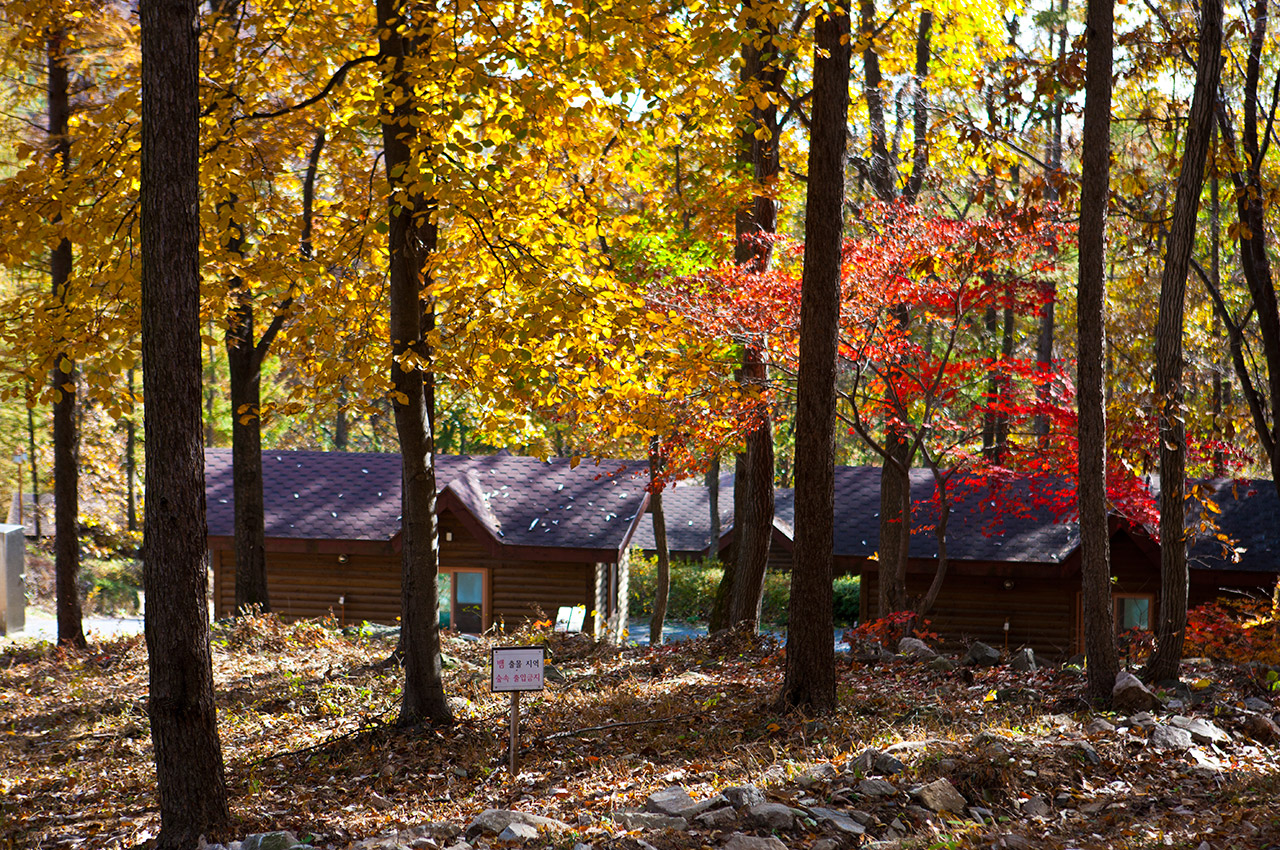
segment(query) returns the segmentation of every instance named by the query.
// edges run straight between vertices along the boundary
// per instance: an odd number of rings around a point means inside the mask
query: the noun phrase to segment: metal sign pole
[[[512,691],[510,699],[510,715],[509,726],[510,748],[509,757],[510,773],[513,778],[518,774],[518,766],[517,762],[518,744],[519,713],[520,691]]]

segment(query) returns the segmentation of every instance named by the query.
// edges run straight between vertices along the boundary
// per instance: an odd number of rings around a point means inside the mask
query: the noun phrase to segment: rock
[[[751,836],[741,833],[733,833],[722,846],[727,850],[787,850],[786,846],[777,838],[772,836],[766,837]]]
[[[874,767],[876,758],[880,755],[880,751],[873,748],[868,748],[846,764],[846,770],[862,774],[867,774],[871,773]]]
[[[1114,732],[1116,727],[1105,719],[1099,718],[1095,718],[1085,725],[1084,730],[1086,734],[1095,735]]]
[[[376,792],[370,792],[369,799],[372,806],[377,809],[382,810],[387,810],[395,807],[395,804],[392,800],[381,795]]]
[[[1052,808],[1046,798],[1040,795],[1036,795],[1022,802],[1021,807],[1022,812],[1027,816],[1037,818],[1048,818],[1052,813]]]
[[[1280,742],[1280,727],[1270,718],[1263,714],[1249,713],[1244,716],[1243,725],[1245,730],[1248,735],[1261,743],[1268,744],[1274,744]]]
[[[567,681],[566,677],[553,665],[549,664],[545,664],[543,670],[543,677],[544,681],[558,683],[563,683]]]
[[[740,786],[731,786],[724,789],[720,792],[734,808],[739,809],[765,802],[765,795],[757,786],[748,784]]]
[[[1191,734],[1186,730],[1172,726],[1158,725],[1152,730],[1148,740],[1148,746],[1164,750],[1187,750],[1191,748],[1193,743]]]
[[[897,794],[898,790],[894,785],[887,781],[882,779],[863,779],[856,787],[856,792],[862,796],[867,797],[889,797]]]
[[[688,822],[685,818],[650,812],[626,812],[621,811],[610,814],[613,821],[626,829],[639,829],[654,830],[667,829],[684,830],[688,828]]]
[[[294,833],[286,831],[275,831],[277,832],[259,833],[248,836],[241,844],[241,850],[290,850],[301,845]]]
[[[822,838],[817,841],[811,846],[810,850],[840,850],[840,843],[834,839],[830,838]]]
[[[497,836],[513,823],[525,824],[541,830],[560,832],[568,830],[570,825],[557,820],[519,811],[495,809],[487,809],[475,818],[465,831],[468,840],[481,835]]]
[[[795,824],[795,815],[789,806],[778,803],[765,802],[749,806],[745,813],[745,818],[754,825],[768,829],[790,830]]]
[[[946,778],[940,778],[916,790],[913,795],[927,808],[935,812],[950,812],[959,814],[965,812],[966,802],[964,798]]]
[[[875,759],[873,767],[875,772],[879,774],[892,776],[903,772],[906,766],[901,760],[892,755],[885,753],[878,753]]]
[[[994,666],[1000,662],[1000,651],[980,641],[975,641],[970,647],[963,660],[963,664],[969,666],[973,665],[985,667]]]
[[[941,672],[949,672],[957,669],[957,665],[951,660],[943,656],[937,656],[928,662],[929,669]]]
[[[473,846],[466,841],[461,840],[445,848],[445,850],[473,850]]]
[[[1250,711],[1265,714],[1271,712],[1272,708],[1271,704],[1267,701],[1260,698],[1251,696],[1244,700],[1244,708]]]
[[[1221,729],[1211,722],[1200,718],[1193,718],[1182,716],[1174,716],[1169,720],[1170,725],[1189,731],[1194,741],[1204,744],[1224,743],[1230,741],[1230,736]]]
[[[983,807],[970,807],[968,811],[972,819],[979,824],[984,825],[995,822],[995,818],[994,814],[990,809]]]
[[[648,798],[645,805],[645,811],[661,814],[673,817],[682,817],[697,806],[697,803],[682,786],[671,786],[652,794]]]
[[[874,816],[867,812],[855,809],[850,809],[847,814],[850,818],[864,827],[870,824],[875,820]]]
[[[1081,741],[1072,745],[1072,752],[1078,754],[1081,760],[1093,766],[1101,765],[1101,759],[1095,748],[1091,744]]]
[[[1024,647],[1016,652],[1010,661],[1010,666],[1014,671],[1023,672],[1032,672],[1037,670],[1039,666],[1037,663],[1034,652],[1030,647]]]
[[[1001,850],[1033,850],[1037,846],[1028,839],[1022,836],[1014,834],[1004,834],[997,837],[992,847]]]
[[[737,814],[731,806],[724,807],[710,810],[697,816],[694,820],[699,826],[710,829],[716,829],[725,827],[737,820]]]
[[[863,835],[865,831],[862,826],[845,813],[822,807],[812,807],[807,809],[817,822],[829,824],[840,832],[850,835],[857,836]]]
[[[913,637],[904,637],[899,642],[897,649],[898,655],[905,655],[915,659],[927,661],[938,657],[938,653],[928,646],[923,640]]]
[[[831,783],[839,777],[839,771],[837,767],[829,763],[821,763],[812,766],[801,774],[797,779],[797,783],[801,786],[807,788]]]
[[[1125,720],[1128,726],[1139,728],[1149,731],[1157,725],[1154,717],[1148,711],[1140,711]]]
[[[513,822],[506,827],[497,837],[497,841],[505,841],[510,842],[517,841],[522,843],[538,837],[538,828],[528,824]]]
[[[1112,704],[1118,710],[1130,712],[1155,710],[1161,706],[1157,697],[1131,673],[1122,670],[1117,675],[1116,680],[1112,693]]]

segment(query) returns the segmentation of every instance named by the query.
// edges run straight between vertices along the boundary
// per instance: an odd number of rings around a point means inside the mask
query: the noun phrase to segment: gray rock
[[[840,843],[834,839],[830,838],[822,838],[817,841],[811,846],[810,850],[840,850]]]
[[[839,770],[836,766],[829,763],[821,763],[812,766],[803,772],[796,780],[799,785],[806,788],[810,788],[831,783],[839,777]]]
[[[938,657],[938,653],[928,646],[923,640],[913,637],[904,637],[899,642],[897,649],[898,655],[905,655],[918,660],[928,661]]]
[[[1201,718],[1193,718],[1182,716],[1174,716],[1169,721],[1170,725],[1183,729],[1189,732],[1194,740],[1203,744],[1224,743],[1230,741],[1230,736],[1214,724]]]
[[[445,850],[473,850],[473,846],[468,842],[464,840],[459,840],[459,841],[445,848]]]
[[[1186,730],[1171,726],[1159,725],[1152,730],[1148,740],[1148,746],[1163,750],[1187,750],[1191,748],[1193,743],[1191,734]]]
[[[895,775],[901,773],[905,770],[905,765],[901,760],[894,756],[886,753],[879,753],[876,758],[873,766],[876,773],[884,775]]]
[[[894,785],[887,781],[882,779],[865,779],[860,781],[856,788],[857,793],[865,797],[887,797],[896,795],[899,791]]]
[[[1083,761],[1091,765],[1096,766],[1101,764],[1101,759],[1095,748],[1091,744],[1081,741],[1072,745],[1072,751],[1078,754]]]
[[[573,850],[594,850],[593,845],[588,843],[579,842],[574,844]]]
[[[924,806],[935,812],[943,812],[964,813],[967,804],[964,798],[947,779],[941,778],[919,788],[914,794]]]
[[[686,812],[693,810],[697,806],[696,802],[682,786],[671,786],[649,795],[645,805],[645,811],[676,817],[684,817]]]
[[[684,830],[688,828],[688,822],[685,818],[650,812],[614,812],[610,815],[614,822],[626,829],[643,829],[654,830],[667,829]]]
[[[412,850],[436,850],[440,846],[433,840],[426,837],[420,837],[411,841],[407,846]]]
[[[1052,813],[1052,808],[1046,798],[1041,795],[1037,795],[1029,798],[1022,802],[1021,808],[1024,815],[1035,818],[1048,818]]]
[[[1270,718],[1263,714],[1249,713],[1243,717],[1243,726],[1248,735],[1261,743],[1268,744],[1274,744],[1280,741],[1280,727]]]
[[[1038,665],[1033,650],[1029,647],[1025,647],[1015,652],[1010,662],[1010,666],[1014,671],[1023,672],[1032,672],[1038,670]]]
[[[772,836],[764,837],[751,836],[741,833],[733,833],[722,846],[727,850],[787,850],[786,846],[777,838]]]
[[[936,671],[945,672],[949,672],[957,669],[957,665],[951,660],[943,656],[937,656],[928,662],[928,668]]]
[[[737,809],[765,802],[765,795],[759,788],[754,785],[749,784],[740,786],[731,786],[722,790],[722,795]]]
[[[301,845],[294,833],[286,831],[275,831],[277,832],[259,833],[248,836],[241,844],[241,850],[290,850]]]
[[[720,808],[712,809],[697,816],[694,821],[701,827],[711,829],[723,828],[737,820],[737,812],[730,806],[725,806]]]
[[[1000,651],[980,641],[975,641],[970,647],[963,660],[962,664],[988,667],[997,665],[1000,660]]]
[[[995,822],[995,818],[994,814],[989,808],[981,807],[969,807],[968,811],[972,819],[979,824],[984,825]]]
[[[1148,711],[1140,711],[1126,719],[1126,724],[1132,727],[1140,728],[1149,731],[1157,725],[1154,717]]]
[[[1255,697],[1250,696],[1244,700],[1244,706],[1247,710],[1264,714],[1268,713],[1272,710],[1272,706],[1268,701]]]
[[[557,683],[563,683],[567,681],[565,676],[553,665],[549,664],[545,664],[543,670],[543,677],[545,681]]]
[[[394,801],[376,792],[370,792],[369,799],[372,806],[377,809],[382,810],[387,810],[395,807]]]
[[[854,809],[848,810],[847,815],[856,822],[865,827],[874,821],[874,816],[867,812]]]
[[[1112,704],[1118,710],[1129,712],[1146,711],[1154,710],[1160,707],[1160,703],[1157,697],[1131,673],[1122,670],[1117,675],[1112,694]]]
[[[745,818],[754,825],[768,829],[790,830],[795,824],[795,815],[788,805],[766,802],[753,805],[746,809]]]
[[[1101,718],[1095,718],[1085,725],[1084,730],[1086,734],[1095,735],[1114,732],[1116,727],[1105,719]]]
[[[513,842],[517,841],[522,843],[538,837],[538,829],[532,825],[521,823],[510,823],[497,837],[497,841],[502,841]]]
[[[822,807],[811,807],[807,810],[817,822],[828,824],[843,833],[855,836],[863,835],[865,831],[863,827],[845,813]]]
[[[557,820],[519,811],[495,809],[487,809],[475,818],[465,831],[466,838],[471,839],[481,835],[497,836],[513,823],[519,823],[532,826],[538,829],[559,832],[568,830],[570,825]]]

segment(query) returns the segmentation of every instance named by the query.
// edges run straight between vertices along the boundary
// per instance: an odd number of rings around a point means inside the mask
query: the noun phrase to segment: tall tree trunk
[[[222,755],[217,731],[210,649],[201,409],[200,289],[199,284],[198,77],[197,6],[194,0],[141,0],[142,97],[141,224],[142,251],[142,335],[145,448],[144,584],[147,595],[145,625],[150,687],[149,708],[162,826],[156,844],[162,850],[191,850],[203,835],[213,839],[229,820]]]
[[[1183,375],[1183,341],[1186,283],[1204,177],[1205,162],[1212,135],[1213,107],[1220,78],[1223,0],[1203,0],[1196,77],[1182,162],[1177,184],[1172,224],[1167,242],[1156,331],[1156,403],[1158,407],[1160,477],[1161,592],[1156,648],[1144,673],[1153,682],[1177,677],[1185,636],[1189,574],[1187,564],[1185,517],[1185,470],[1186,438]]]
[[[711,558],[715,558],[719,550],[719,544],[722,533],[722,527],[719,508],[721,464],[719,452],[712,457],[706,477],[710,518],[710,543],[708,553]]]
[[[1055,92],[1052,116],[1049,122],[1050,137],[1046,147],[1046,175],[1045,200],[1056,205],[1060,196],[1059,185],[1062,175],[1063,97]],[[1040,320],[1036,351],[1037,366],[1041,373],[1046,375],[1052,366],[1055,330],[1056,284],[1051,276],[1044,281],[1045,303],[1041,306],[1039,316]],[[1068,0],[1060,0],[1059,9],[1057,58],[1060,63],[1064,62],[1066,57]],[[1034,432],[1042,446],[1046,448],[1049,435],[1049,420],[1044,414],[1037,414],[1034,419]],[[1047,406],[1050,400],[1050,387],[1046,381],[1037,385],[1037,399],[1040,405]]]
[[[137,441],[136,424],[133,412],[138,402],[135,392],[135,370],[131,367],[127,373],[127,386],[131,414],[125,419],[126,439],[125,451],[126,507],[127,530],[131,532],[137,532],[137,505],[136,490],[137,472],[136,455]]]
[[[745,479],[751,482],[737,503],[743,512],[735,515],[737,546],[737,562],[729,602],[728,625],[746,624],[753,630],[757,629],[771,539],[775,505],[773,485],[774,449],[769,414],[766,409],[762,414],[762,422],[748,439],[745,460]],[[766,379],[766,367],[759,349],[748,347],[743,370],[746,382],[762,386]]]
[[[54,391],[53,418],[55,520],[55,573],[58,644],[86,647],[78,582],[80,559],[78,511],[79,451],[79,432],[76,414],[78,373],[75,363],[66,352],[58,354],[50,379]],[[65,32],[56,28],[47,38],[49,132],[61,174],[66,175],[70,169],[69,104],[68,74],[65,58]],[[65,320],[69,299],[68,288],[73,266],[72,244],[65,238],[58,242],[49,260],[52,291]],[[55,216],[55,223],[62,221],[60,214]]]
[[[658,571],[650,625],[650,646],[656,646],[664,643],[663,629],[668,606],[670,587],[670,559],[661,491],[655,488],[650,499],[650,507],[656,550]],[[661,441],[656,436],[650,440],[650,473],[651,487],[660,479],[662,470]]]
[[[1079,258],[1078,289],[1078,496],[1080,520],[1083,617],[1089,692],[1096,699],[1109,699],[1119,669],[1110,581],[1110,555],[1106,484],[1106,418],[1104,391],[1105,305],[1106,301],[1105,232],[1109,195],[1110,115],[1111,108],[1114,0],[1089,0],[1086,27],[1086,78],[1078,246]]]
[[[421,298],[427,259],[437,246],[437,225],[429,219],[433,204],[411,193],[413,146],[418,106],[406,61],[417,45],[406,33],[412,26],[405,13],[405,0],[377,0],[379,43],[383,77],[382,138],[389,188],[389,224],[390,330],[393,358],[394,417],[402,456],[402,605],[400,645],[406,674],[398,723],[405,725],[420,723],[449,724],[453,718],[444,693],[439,633],[437,493],[429,386],[433,383],[433,373],[414,364],[430,362],[424,336],[434,314]],[[409,194],[412,203],[396,202],[395,195]]]
[[[34,533],[37,540],[41,538],[42,529],[40,481],[37,460],[37,450],[36,433],[33,407],[27,407],[27,432],[32,486],[33,526]]]
[[[821,712],[832,710],[836,703],[832,622],[834,441],[837,341],[841,294],[844,186],[851,50],[849,18],[835,6],[830,13],[818,10],[815,26],[815,58],[802,283],[799,370],[797,387],[795,560],[790,594],[785,674],[780,705]]]

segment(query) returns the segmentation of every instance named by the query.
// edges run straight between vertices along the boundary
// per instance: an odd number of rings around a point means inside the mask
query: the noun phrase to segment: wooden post
[[[509,763],[510,773],[513,778],[518,774],[518,739],[520,691],[511,691],[510,702],[509,736],[510,740]]]

